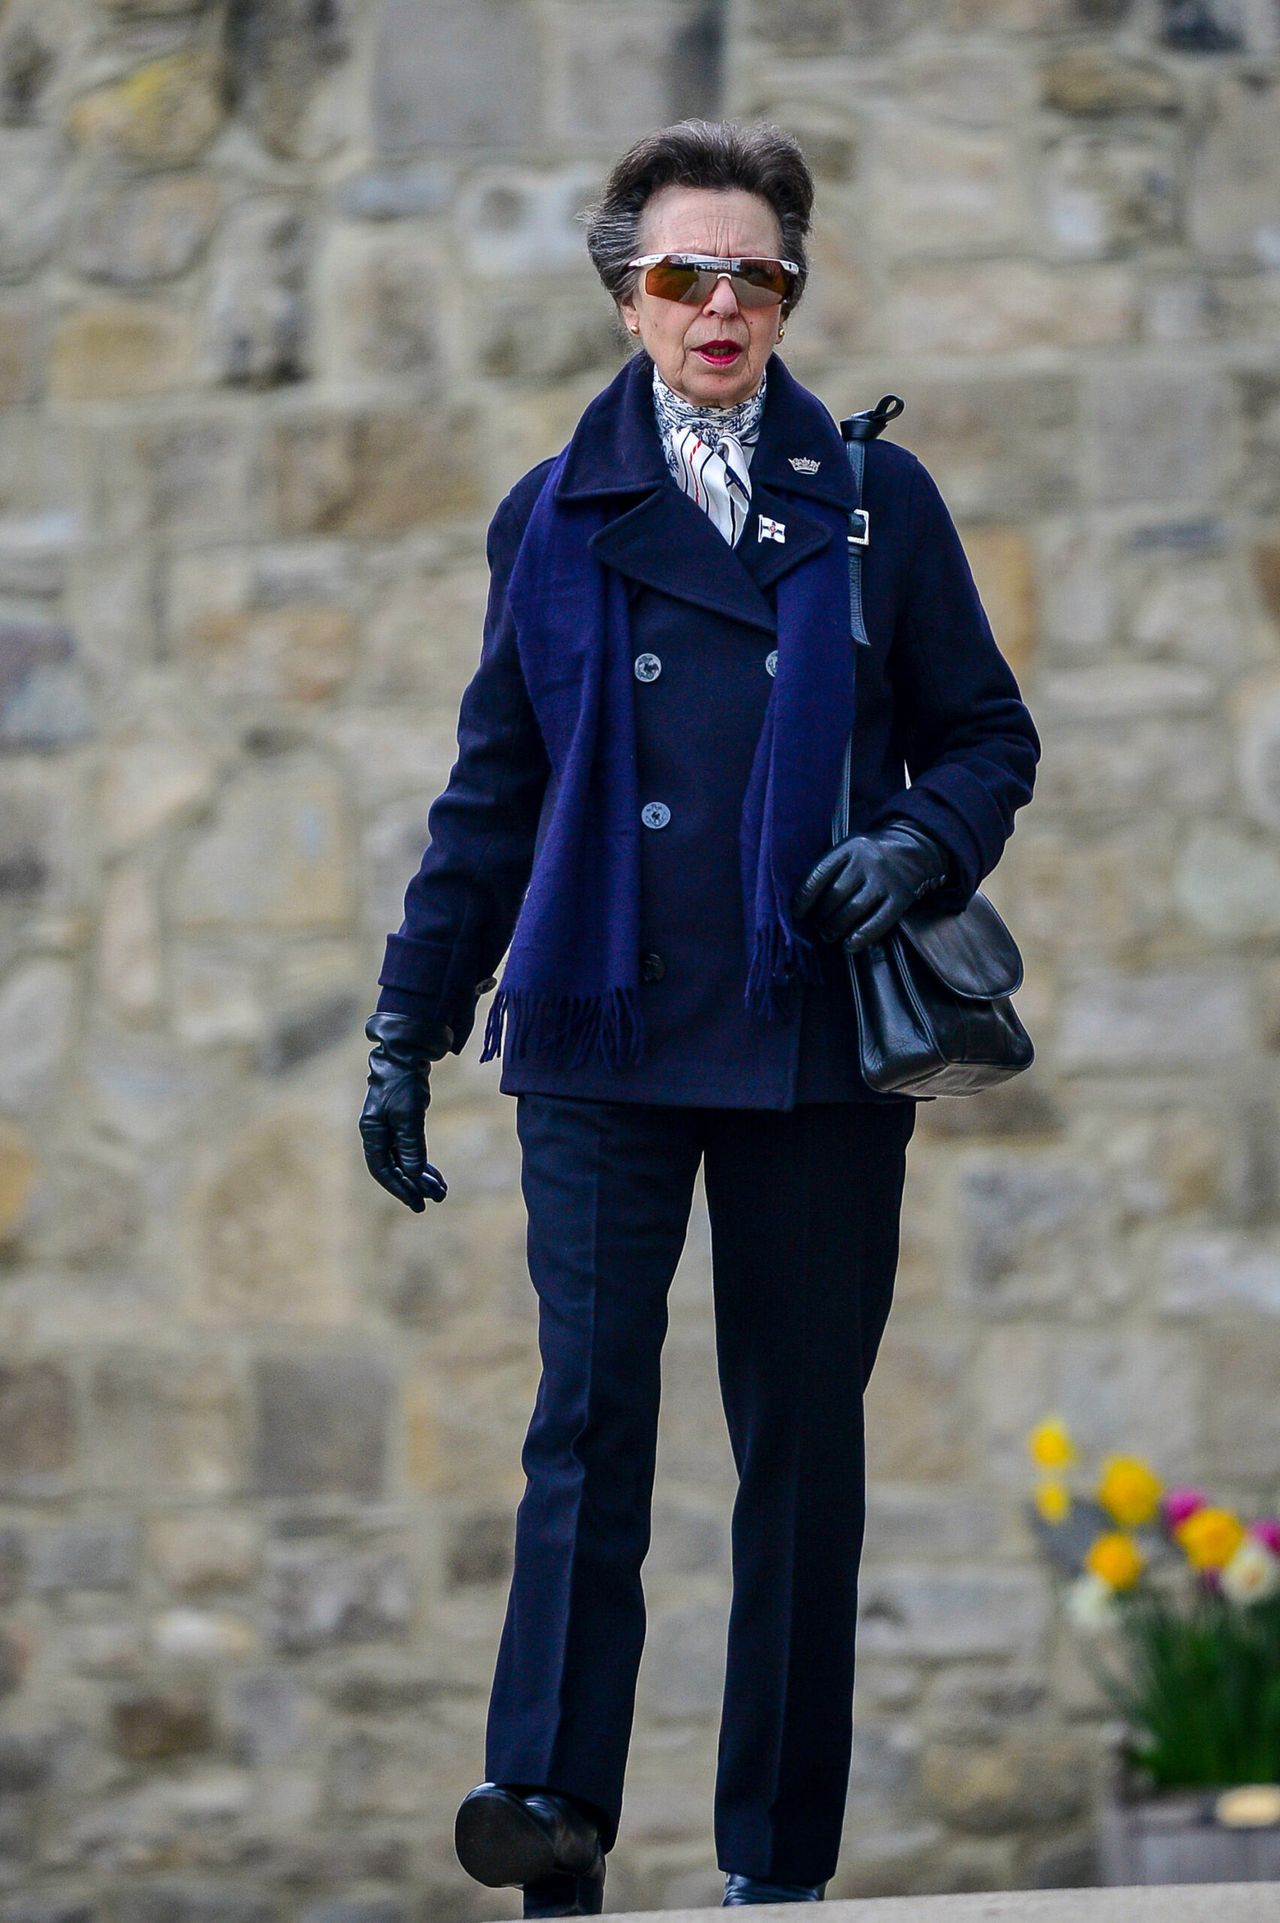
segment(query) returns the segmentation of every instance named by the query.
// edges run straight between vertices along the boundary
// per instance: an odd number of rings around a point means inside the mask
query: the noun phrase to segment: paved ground
[[[927,1897],[900,1897],[830,1902],[809,1907],[790,1904],[747,1906],[759,1923],[796,1923],[801,1916],[821,1917],[822,1923],[1280,1923],[1280,1883],[1237,1883],[1022,1892],[996,1892]],[[713,1909],[608,1913],[599,1923],[708,1923],[723,1912]]]

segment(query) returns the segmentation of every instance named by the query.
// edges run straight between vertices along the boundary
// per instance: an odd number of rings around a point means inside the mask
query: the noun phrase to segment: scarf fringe
[[[527,1052],[549,1052],[557,1064],[581,1065],[594,1053],[611,1070],[642,1060],[644,1031],[636,990],[622,986],[594,996],[504,987],[496,994],[487,1018],[481,1062],[495,1058],[503,1044],[504,1023],[507,1027],[507,1050],[514,1059]]]
[[[818,981],[822,979],[821,959],[814,942],[780,917],[757,926],[744,997],[744,1006],[754,1015],[772,1021],[783,1015],[790,1008],[794,983],[798,980]]]

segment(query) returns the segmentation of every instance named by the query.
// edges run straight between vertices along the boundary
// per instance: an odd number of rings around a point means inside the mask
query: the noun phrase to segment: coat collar
[[[752,514],[735,549],[731,549],[700,507],[679,488],[668,471],[653,407],[651,358],[640,351],[587,406],[568,445],[555,496],[557,502],[616,496],[618,509],[589,540],[596,558],[638,581],[766,630],[776,630],[776,616],[764,589],[786,571],[822,549],[832,537],[828,523],[799,506],[806,496],[848,510],[854,505],[854,482],[838,427],[821,402],[797,381],[775,354],[771,356],[759,438],[751,458]],[[786,526],[785,542],[759,538],[761,514]],[[814,473],[793,467],[794,458],[817,464]],[[638,493],[644,498],[628,504],[623,496]]]
[[[565,463],[555,491],[559,501],[647,488],[671,480],[652,404],[652,358],[639,350],[585,409],[568,444]],[[853,479],[838,426],[824,405],[792,375],[775,350],[767,364],[768,379],[759,438],[751,459],[752,488],[759,483],[801,496],[811,496],[851,510],[855,503]],[[795,459],[817,463],[816,472],[806,472],[791,465]]]

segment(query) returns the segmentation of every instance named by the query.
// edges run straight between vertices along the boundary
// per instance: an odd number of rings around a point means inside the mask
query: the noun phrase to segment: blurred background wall
[[[1025,1430],[1057,1406],[1091,1448],[1128,1448],[1239,1501],[1274,1493],[1280,1471],[1277,1049],[1280,1045],[1280,16],[1273,0],[649,0],[7,0],[0,8],[0,979],[0,1916],[4,1923],[383,1923],[517,1914],[518,1895],[470,1885],[451,1854],[455,1804],[476,1780],[538,1362],[513,1113],[475,1039],[436,1073],[429,1146],[452,1184],[447,1205],[412,1218],[367,1178],[356,1129],[378,965],[453,758],[457,703],[479,653],[487,517],[515,477],[561,444],[622,353],[573,217],[631,136],[690,113],[766,115],[799,135],[820,182],[811,281],[784,358],[838,415],[902,394],[892,433],[936,473],[1045,743],[1039,789],[989,887],[1024,946],[1035,1069],[992,1097],[926,1106],[911,1150],[898,1297],[868,1400],[870,1487],[853,1778],[841,1894],[1089,1881],[1102,1714],[1027,1527]],[[714,1372],[701,1193],[673,1300],[637,1728],[611,1907],[719,1900],[710,1821],[734,1486]]]

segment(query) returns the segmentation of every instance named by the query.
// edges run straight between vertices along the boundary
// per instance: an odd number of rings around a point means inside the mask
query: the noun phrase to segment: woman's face
[[[741,307],[729,279],[718,279],[702,307],[647,294],[641,269],[635,294],[619,302],[625,323],[640,339],[668,386],[685,398],[703,405],[733,405],[756,392],[783,319],[781,305]],[[782,256],[781,227],[771,205],[758,195],[739,189],[722,190],[668,185],[654,191],[641,216],[639,254],[685,251],[718,256]],[[736,354],[716,361],[700,349],[726,341],[738,348]]]

